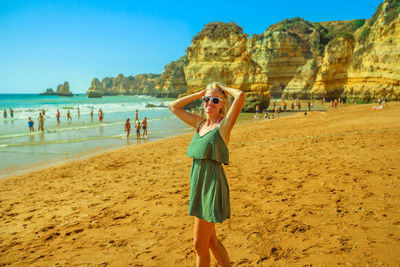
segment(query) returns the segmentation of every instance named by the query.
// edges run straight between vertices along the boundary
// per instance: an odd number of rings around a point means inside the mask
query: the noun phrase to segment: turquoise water
[[[166,106],[169,99],[160,99],[147,96],[108,96],[98,99],[89,98],[85,95],[79,95],[72,97],[46,96],[27,94],[0,94],[0,177],[15,174],[49,165],[63,160],[74,159],[87,155],[123,146],[132,145],[160,139],[190,131],[192,130],[178,119],[166,108],[146,108],[147,102],[158,106],[162,101]],[[130,139],[126,141],[126,135],[124,131],[124,124],[126,119],[134,120],[136,110],[138,110],[140,120],[147,116],[149,128],[147,139],[136,140],[136,130],[132,129]],[[44,133],[37,131],[39,113],[45,109]],[[34,121],[35,132],[30,134],[28,126],[28,116]],[[104,113],[104,123],[99,123],[97,114],[100,107]],[[57,108],[61,114],[60,124],[58,125],[56,119]],[[67,110],[71,111],[72,123],[67,122]],[[10,117],[10,108],[14,109],[14,118]],[[94,116],[93,120],[89,117],[92,109]],[[3,114],[5,108],[7,112],[7,119]],[[78,117],[78,106],[80,115]]]

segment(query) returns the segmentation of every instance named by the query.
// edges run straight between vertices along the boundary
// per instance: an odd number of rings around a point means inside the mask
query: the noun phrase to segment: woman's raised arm
[[[222,85],[217,83],[216,86],[228,93],[234,97],[234,100],[229,110],[224,119],[221,123],[220,131],[226,143],[229,141],[230,137],[230,133],[239,115],[244,103],[245,97],[244,93],[241,90],[228,87]]]
[[[197,128],[198,124],[202,121],[204,120],[204,118],[198,115],[197,115],[186,111],[182,108],[191,102],[197,99],[200,99],[205,94],[206,90],[205,89],[201,91],[178,99],[168,104],[169,108],[176,116],[189,125],[195,128]]]

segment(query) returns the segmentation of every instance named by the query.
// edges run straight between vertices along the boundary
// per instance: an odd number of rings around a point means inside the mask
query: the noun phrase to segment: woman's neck
[[[207,125],[215,124],[218,123],[221,119],[222,118],[218,115],[214,117],[211,117],[207,116]]]

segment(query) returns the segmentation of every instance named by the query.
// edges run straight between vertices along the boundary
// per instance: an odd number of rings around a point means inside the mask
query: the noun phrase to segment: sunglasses
[[[209,103],[211,99],[211,101],[215,104],[217,104],[221,101],[222,103],[223,101],[224,100],[217,97],[212,97],[204,96],[203,95],[202,100],[205,103]]]

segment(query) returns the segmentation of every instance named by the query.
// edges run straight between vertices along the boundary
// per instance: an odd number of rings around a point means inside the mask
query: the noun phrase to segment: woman
[[[215,223],[221,223],[226,219],[230,218],[229,190],[222,163],[228,164],[229,154],[227,147],[230,138],[230,134],[242,107],[244,102],[244,93],[239,90],[227,87],[217,83],[212,83],[207,86],[207,88],[199,92],[183,97],[172,102],[169,105],[170,110],[184,122],[197,129],[197,131],[192,140],[186,153],[189,156],[193,158],[193,161],[190,180],[190,193],[189,214],[195,216],[194,229],[194,246],[196,253],[196,266],[209,266],[210,262],[209,248],[212,251],[217,261],[223,266],[230,266],[230,261],[226,250],[220,241],[217,239],[215,231]],[[201,116],[183,110],[183,107],[196,99],[202,99],[203,103],[203,107],[206,113],[206,120]],[[229,109],[228,94],[231,94],[234,98],[232,105]]]

